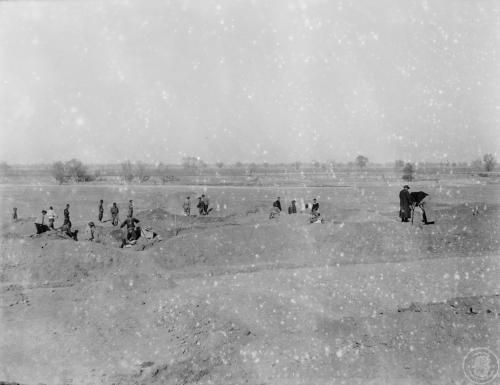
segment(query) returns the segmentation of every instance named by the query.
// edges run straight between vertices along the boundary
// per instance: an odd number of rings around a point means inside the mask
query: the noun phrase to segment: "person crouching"
[[[41,212],[41,216],[40,216],[36,219],[34,223],[36,228],[36,233],[37,235],[41,234],[50,230],[49,226],[45,223],[47,222],[46,215],[47,211],[46,210],[42,210]]]
[[[136,229],[136,228],[135,224],[140,222],[139,220],[129,215],[121,225],[120,228],[122,228],[126,226],[127,231],[125,239],[123,239],[121,247],[123,248],[124,245],[128,243],[135,243],[135,241],[139,238],[140,234],[140,228]]]

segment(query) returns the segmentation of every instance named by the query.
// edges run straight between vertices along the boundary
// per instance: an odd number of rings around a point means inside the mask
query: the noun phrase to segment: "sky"
[[[352,161],[360,153],[374,162],[409,161],[470,161],[488,153],[500,154],[500,3],[496,0],[311,0],[291,1],[275,0],[83,1],[11,1],[0,1],[0,160],[10,163],[46,163],[77,158],[88,164],[117,163],[126,160],[151,162],[180,163],[185,156],[197,156],[207,163],[266,162]]]

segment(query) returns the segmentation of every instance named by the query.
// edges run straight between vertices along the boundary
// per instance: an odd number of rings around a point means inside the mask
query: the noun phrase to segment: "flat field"
[[[2,229],[0,241],[0,381],[24,384],[431,384],[462,384],[466,379],[462,365],[469,350],[481,346],[500,353],[500,185],[492,178],[412,182],[412,191],[424,190],[433,197],[436,224],[423,226],[418,212],[413,224],[398,221],[400,182],[352,180],[323,187],[306,187],[300,183],[279,186],[119,185],[0,185]],[[109,222],[97,223],[97,202],[104,198],[106,220],[111,202],[118,202],[123,218],[129,198],[135,201],[135,212],[142,225],[150,225],[163,239],[153,244],[141,239],[134,247],[119,249],[118,233]],[[70,203],[71,221],[81,234],[78,243],[53,231],[34,238],[33,218],[44,208],[53,205],[60,217],[55,223],[60,226],[65,203]],[[285,210],[291,199],[308,202],[317,197],[324,223],[310,224],[306,212],[269,219],[269,209],[276,196],[280,196]],[[181,206],[186,194],[195,199],[202,193],[208,194],[213,211],[207,216],[183,217]],[[97,243],[82,239],[87,221],[96,221]],[[12,207],[18,207],[19,219],[14,222],[9,219]]]

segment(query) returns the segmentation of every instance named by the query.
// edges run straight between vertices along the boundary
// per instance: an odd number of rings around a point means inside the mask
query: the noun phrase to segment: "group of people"
[[[113,226],[117,226],[119,223],[119,209],[116,202],[113,202],[113,203],[110,209],[111,218],[111,222]],[[103,204],[104,204],[102,198],[99,202],[98,209],[98,218],[100,222],[103,222],[104,208]],[[128,211],[127,217],[128,216],[133,217],[134,207],[134,205],[133,200],[129,200]]]
[[[422,191],[414,192],[409,192],[411,186],[405,185],[399,194],[400,202],[400,207],[399,216],[402,222],[409,222],[414,215],[414,211],[417,206],[422,210],[422,222],[427,225],[434,224],[431,206],[431,200],[429,194]],[[56,229],[55,222],[58,217],[53,207],[51,205],[48,210],[43,209],[35,221],[36,235],[52,230],[58,230],[75,240],[78,240],[78,230],[72,230],[72,224],[70,218],[70,205],[67,203],[63,213],[64,217],[62,225]],[[126,227],[126,235],[123,237],[122,248],[127,244],[132,244],[143,235],[149,239],[157,238],[157,234],[147,227],[143,229],[137,225],[140,221],[133,216],[134,212],[134,205],[133,200],[129,200],[128,211],[126,219],[120,224],[120,228]],[[318,223],[323,221],[319,209],[319,202],[314,197],[310,210],[310,223]],[[197,207],[199,211],[200,216],[208,215],[211,210],[209,207],[209,198],[203,193],[198,199]],[[113,226],[119,226],[119,209],[116,202],[113,203],[110,209],[111,218],[110,220]],[[282,213],[281,199],[278,197],[273,203],[269,218],[274,218]],[[92,221],[88,223],[86,231],[86,238],[91,241],[95,240],[95,225]],[[190,196],[187,196],[183,204],[184,215],[191,216],[191,201]],[[102,223],[104,214],[104,203],[102,199],[98,202],[98,221]],[[292,200],[288,207],[288,214],[297,214],[296,200]],[[17,208],[13,208],[12,218],[17,221]],[[306,203],[303,209],[309,211],[309,204]]]
[[[319,223],[323,221],[323,220],[319,211],[319,203],[316,198],[314,198],[311,206],[310,215],[310,223]],[[270,212],[269,218],[272,219],[281,214],[282,209],[280,197],[278,195],[277,200],[273,202],[272,208]],[[296,200],[295,199],[290,202],[288,209],[288,214],[296,214],[297,212]],[[305,203],[304,208],[305,212],[309,210],[309,204]]]
[[[34,235],[39,235],[45,232],[52,230],[58,230],[67,235],[71,238],[77,241],[78,230],[72,230],[72,224],[70,218],[70,205],[66,203],[66,206],[63,212],[64,216],[63,224],[57,228],[55,226],[55,221],[58,217],[55,212],[52,206],[50,206],[48,211],[44,209],[41,213],[36,219],[34,223],[36,228],[36,234]],[[17,208],[14,208],[13,217],[15,219],[17,219]]]
[[[198,201],[196,206],[198,210],[200,216],[204,216],[209,214],[211,210],[211,208],[209,208],[209,198],[204,194],[202,194],[199,198],[198,196]],[[187,196],[183,204],[183,209],[184,215],[189,216],[191,215],[191,201],[190,196]]]
[[[422,222],[426,225],[434,224],[431,200],[430,195],[422,191],[414,192],[409,193],[410,187],[409,185],[405,185],[399,194],[400,202],[400,207],[399,216],[402,222],[409,222],[414,216],[414,211],[416,207],[420,207],[422,214]]]
[[[136,225],[141,222],[134,216],[134,201],[129,199],[127,215],[126,219],[120,224],[119,213],[119,208],[116,202],[113,202],[110,209],[111,219],[110,219],[112,226],[119,226],[121,228],[126,228],[126,232],[122,239],[122,242],[120,246],[122,248],[128,245],[134,245],[143,233],[149,235],[145,238],[155,238],[157,234],[147,229],[143,229]],[[98,205],[98,218],[100,222],[103,222],[104,206],[103,200],[101,199]],[[90,231],[91,230],[96,227],[90,225],[94,222],[89,222]],[[93,234],[91,234],[89,240],[93,240]],[[154,236],[149,237],[150,234]]]
[[[158,234],[154,232],[151,228],[147,226],[143,229],[137,225],[140,221],[133,216],[134,212],[134,207],[133,200],[129,200],[128,212],[125,220],[120,224],[119,219],[119,209],[115,201],[110,208],[111,219],[110,220],[113,226],[120,226],[120,228],[126,227],[126,232],[123,238],[121,248],[128,244],[134,244],[141,234],[148,239],[159,239]],[[52,206],[47,210],[42,210],[40,215],[36,218],[34,223],[36,228],[36,234],[37,236],[45,232],[53,230],[60,231],[76,241],[78,240],[78,230],[72,230],[72,224],[70,218],[70,205],[67,203],[63,213],[64,217],[63,224],[57,228],[55,226],[55,221],[58,217],[55,212]],[[85,238],[90,241],[96,240],[96,227],[94,221],[89,221],[85,233]],[[101,199],[98,204],[98,216],[97,218],[100,223],[107,221],[103,220],[104,214],[104,201]],[[17,208],[13,208],[12,220],[17,220]]]

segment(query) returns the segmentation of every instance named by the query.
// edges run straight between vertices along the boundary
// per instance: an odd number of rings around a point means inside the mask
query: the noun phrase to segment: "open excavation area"
[[[323,187],[285,186],[227,186],[67,185],[2,185],[2,234],[0,242],[0,383],[29,385],[44,384],[256,384],[461,384],[469,382],[464,372],[464,358],[471,349],[482,347],[500,353],[500,220],[500,188],[498,183],[457,179],[438,182],[414,182],[411,188],[428,192],[433,197],[436,224],[424,226],[417,211],[413,223],[403,223],[398,219],[400,183],[361,182]],[[129,198],[135,201],[135,217],[161,235],[161,241],[150,242],[141,238],[132,247],[120,248],[120,231],[109,222],[109,206],[116,201],[124,214]],[[70,203],[73,226],[80,233],[78,242],[51,231],[34,238],[34,217],[43,207],[54,206],[61,218],[63,205]],[[286,206],[293,199],[309,202],[317,197],[324,222],[310,224],[308,213],[286,214]],[[208,216],[183,216],[182,203],[187,195],[195,198],[203,193],[209,195],[212,210]],[[270,207],[278,195],[285,206],[280,216],[269,220]],[[85,225],[92,219],[96,224],[96,241],[84,241]],[[106,208],[103,223],[97,222],[97,202],[103,198]],[[19,219],[11,222],[8,216],[13,206],[18,207]]]

